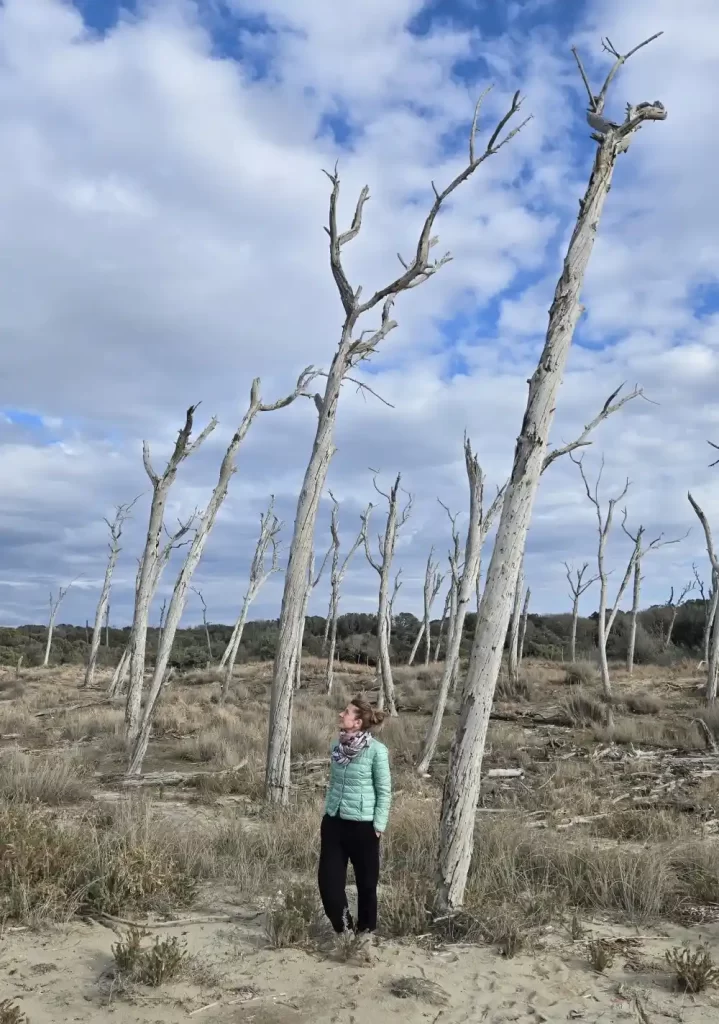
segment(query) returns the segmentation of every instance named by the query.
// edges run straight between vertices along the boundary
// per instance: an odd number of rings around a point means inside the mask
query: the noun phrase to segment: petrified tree
[[[304,601],[304,608],[295,662],[295,689],[299,690],[301,686],[301,674],[304,634],[309,603],[312,592],[318,585],[323,575],[330,554],[332,550],[330,545],[324,557],[319,570],[315,575],[315,556],[313,551],[309,562],[307,582]]]
[[[426,566],[423,593],[423,618],[407,662],[408,666],[412,666],[423,637],[425,638],[425,666],[429,665],[431,650],[430,616],[432,606],[441,587],[444,577],[439,571],[439,565],[433,561],[433,549],[431,547]]]
[[[49,598],[49,613],[46,644],[42,667],[48,667],[55,624],[57,613],[62,602],[73,585],[80,577],[79,575],[65,587],[59,587],[56,597],[51,590]]]
[[[589,563],[585,562],[580,569],[575,569],[565,562],[566,574],[572,599],[572,617],[570,639],[570,662],[576,661],[576,640],[580,598],[598,579],[597,575],[585,580],[584,576],[589,567]]]
[[[441,617],[439,627],[433,658],[434,663],[439,662],[442,641],[444,634],[446,623],[450,608],[451,596],[451,586],[447,592]]]
[[[279,571],[277,537],[283,525],[274,513],[274,496],[271,497],[267,511],[260,515],[260,533],[250,567],[249,578],[241,609],[229,642],[220,661],[220,669],[225,671],[221,692],[220,702],[224,703],[228,694],[250,606],[259,592],[271,575]],[[271,564],[266,568],[266,557],[271,550]]]
[[[350,563],[359,547],[364,544],[366,523],[366,518],[369,514],[368,508],[361,523],[360,531],[344,559],[340,561],[341,540],[339,530],[339,504],[333,494],[329,492],[333,505],[330,526],[332,542],[332,558],[330,580],[330,595],[325,634],[328,642],[327,653],[326,685],[328,695],[332,692],[334,677],[334,667],[341,586]]]
[[[523,658],[526,635],[528,616],[528,612],[531,596],[531,589],[527,587],[522,608],[520,628],[518,644],[518,660],[517,667],[519,676],[519,670],[521,666]]]
[[[93,685],[96,663],[102,637],[103,619],[106,625],[106,637],[109,632],[109,602],[112,578],[120,551],[120,541],[124,524],[138,498],[132,502],[117,506],[115,516],[112,522],[105,518],[104,521],[107,525],[110,532],[109,555],[100,596],[97,607],[88,660],[83,685],[88,686]]]
[[[287,396],[271,404],[263,404],[260,395],[260,381],[258,377],[252,383],[249,406],[240,424],[230,440],[219,469],[218,480],[205,510],[198,518],[186,558],[178,574],[168,607],[165,625],[141,721],[128,766],[128,776],[139,775],[147,748],[158,699],[165,683],[169,659],[175,636],[186,602],[188,590],[195,570],[200,560],[219,511],[226,497],[231,479],[236,471],[236,458],[242,442],[258,414],[284,408],[301,395],[306,394],[307,385],[314,375],[311,368],[306,368],[299,377],[294,391]],[[148,454],[146,458],[147,471],[151,479],[158,479],[151,467]]]
[[[524,558],[522,557],[514,590],[514,594],[508,634],[508,673],[510,684],[516,687],[519,677],[519,639],[522,609],[522,598],[524,590]]]
[[[408,499],[403,509],[399,508],[400,473],[388,493],[380,491],[375,474],[373,481],[375,488],[379,494],[386,498],[388,505],[387,517],[384,534],[378,537],[379,559],[373,556],[370,548],[368,534],[369,518],[373,505],[363,515],[364,532],[363,537],[366,559],[379,575],[379,592],[377,625],[380,690],[378,705],[382,710],[386,707],[391,716],[396,716],[397,712],[390,656],[390,576],[398,532],[406,522],[411,512],[412,496],[408,494]]]
[[[710,636],[708,646],[708,657],[706,661],[707,680],[706,693],[707,703],[712,704],[716,701],[719,675],[719,616],[716,612],[715,605],[713,619],[710,626]],[[692,495],[688,492],[688,499],[698,518],[704,531],[708,556],[712,569],[713,591],[717,593],[717,581],[719,581],[719,562],[713,540],[711,528],[704,512]]]
[[[692,565],[695,581],[700,593],[700,597],[704,607],[704,624],[702,646],[704,667],[708,665],[709,660],[711,635],[719,601],[719,590],[717,586],[717,581],[712,571],[712,585],[708,594],[705,590],[705,583],[700,577],[697,566]]]
[[[451,751],[442,804],[438,866],[438,899],[452,909],[463,902],[472,849],[482,760],[493,697],[501,662],[503,642],[507,631],[515,585],[544,459],[558,394],[576,324],[582,312],[580,301],[581,289],[618,155],[626,151],[635,133],[646,120],[663,120],[667,113],[659,102],[628,106],[625,120],[620,125],[603,118],[609,84],[631,54],[621,55],[607,42],[616,60],[598,95],[593,93],[576,54],[589,97],[588,117],[598,146],[593,167],[550,310],[546,341],[536,369],[530,380],[527,406],[519,436],[482,599],[457,731]]]
[[[389,314],[399,294],[422,284],[451,259],[449,253],[437,260],[431,260],[431,251],[437,240],[433,233],[437,217],[447,199],[488,159],[497,153],[520,130],[522,124],[502,136],[503,130],[521,107],[516,93],[508,111],[495,128],[483,153],[476,154],[475,149],[480,102],[476,108],[470,136],[468,164],[442,192],[433,186],[434,200],[420,232],[415,253],[409,262],[402,261],[402,274],[361,302],[361,289],[351,285],[343,264],[342,249],[360,233],[364,206],[370,195],[366,185],[360,194],[350,228],[343,232],[339,229],[337,211],[340,187],[338,171],[328,175],[332,185],[328,229],[331,270],[338,290],[344,313],[340,342],[330,367],[323,396],[315,396],[320,418],[298,502],[281,611],[272,685],[265,796],[272,802],[285,803],[289,799],[293,686],[297,642],[302,624],[305,589],[319,502],[334,449],[333,439],[340,389],[351,368],[372,355],[396,324]],[[372,330],[358,330],[359,323],[365,315],[381,309],[380,325]]]

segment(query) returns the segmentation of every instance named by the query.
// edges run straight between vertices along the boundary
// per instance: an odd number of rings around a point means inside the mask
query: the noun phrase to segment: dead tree
[[[381,491],[377,484],[376,472],[372,482],[378,493],[386,498],[388,505],[387,520],[383,536],[378,536],[379,559],[375,559],[370,549],[368,534],[369,518],[373,506],[369,507],[363,518],[364,529],[363,538],[365,553],[368,561],[378,574],[380,583],[379,590],[377,625],[380,690],[378,704],[380,709],[387,708],[391,717],[397,714],[390,656],[390,635],[391,625],[389,615],[390,598],[389,591],[391,567],[398,533],[409,517],[412,505],[412,496],[408,494],[408,501],[401,511],[399,507],[400,473],[388,493]]]
[[[469,504],[469,517],[463,565],[460,572],[460,540],[455,517],[447,510],[452,526],[452,537],[453,545],[449,557],[451,579],[448,639],[443,672],[432,718],[417,766],[417,773],[424,776],[429,770],[437,746],[449,692],[457,675],[464,624],[470,600],[475,589],[482,546],[499,504],[500,494],[485,515],[483,506],[484,496],[484,478],[477,455],[473,452],[469,438],[465,435],[464,442],[465,465],[468,477],[470,497]]]
[[[433,659],[434,663],[439,662],[442,640],[444,635],[445,627],[450,608],[451,596],[451,586],[446,596],[438,632],[437,641],[435,647]],[[420,637],[421,640],[421,632]]]
[[[668,650],[671,645],[673,632],[679,609],[685,602],[688,595],[694,590],[695,584],[695,580],[687,582],[680,592],[678,599],[674,602],[674,587],[671,588],[670,595],[667,605],[671,610],[670,619],[664,641],[664,649]]]
[[[577,54],[577,58],[589,97],[588,117],[598,146],[593,167],[550,310],[546,341],[536,369],[530,380],[527,406],[515,450],[513,467],[507,489],[481,603],[456,737],[451,750],[442,804],[438,866],[438,899],[452,910],[463,902],[472,849],[483,753],[494,692],[501,664],[502,648],[510,616],[515,583],[524,548],[558,394],[576,325],[582,311],[579,296],[618,155],[626,151],[635,133],[645,121],[666,119],[666,109],[659,103],[629,105],[623,123],[616,125],[602,117],[610,83],[631,54],[621,55],[607,42],[616,60],[598,95],[593,94]]]
[[[350,563],[359,547],[364,544],[366,520],[370,510],[366,511],[358,534],[344,559],[340,561],[339,504],[330,490],[330,497],[333,503],[330,526],[332,542],[332,559],[330,577],[330,595],[325,634],[328,639],[326,679],[327,694],[331,694],[334,680],[334,667],[341,586]]]
[[[522,609],[522,598],[524,590],[524,558],[521,559],[517,580],[514,589],[512,608],[508,630],[508,673],[510,684],[516,686],[519,679],[519,638]]]
[[[406,665],[411,666],[414,662],[415,658],[422,640],[425,635],[425,631],[426,627],[424,619],[420,624],[420,625]],[[435,656],[435,661],[438,659]]]
[[[301,686],[301,674],[304,633],[306,624],[307,612],[312,592],[318,585],[323,575],[332,548],[330,545],[324,557],[319,570],[315,575],[315,558],[313,550],[310,558],[308,576],[304,604],[304,608],[295,663],[295,689],[299,690]]]
[[[54,629],[57,612],[62,602],[72,586],[80,577],[79,575],[65,587],[59,587],[56,598],[50,591],[49,602],[49,613],[46,645],[42,667],[48,667]]]
[[[526,634],[528,617],[528,612],[531,595],[531,589],[527,587],[522,608],[520,630],[518,644],[518,651],[517,670],[518,674],[522,664]]]
[[[184,425],[179,432],[174,448],[163,473],[159,476],[151,465],[149,442],[143,441],[143,464],[152,486],[152,495],[148,527],[144,551],[141,559],[130,638],[129,679],[125,716],[125,736],[130,743],[136,743],[139,733],[146,654],[147,635],[150,607],[153,595],[152,583],[160,554],[160,542],[163,526],[165,509],[169,492],[181,463],[200,447],[215,428],[217,421],[214,416],[195,440],[191,439],[197,405],[188,408]]]
[[[110,532],[109,553],[104,579],[96,611],[89,656],[84,679],[83,686],[92,686],[98,654],[101,643],[103,620],[106,626],[106,641],[109,631],[109,601],[112,578],[120,551],[120,541],[124,524],[138,498],[131,503],[117,506],[114,521],[104,520]]]
[[[714,613],[710,628],[711,632],[708,647],[708,657],[706,661],[707,680],[706,693],[707,703],[712,704],[716,701],[719,676],[719,616],[716,612],[716,604],[713,600],[714,608]],[[688,492],[688,499],[698,518],[704,531],[708,555],[712,570],[713,590],[716,594],[718,589],[717,584],[719,580],[719,562],[714,545],[711,528],[705,514],[692,495]]]
[[[315,396],[320,418],[298,501],[282,604],[272,683],[266,778],[266,796],[272,802],[287,803],[290,790],[291,725],[295,656],[303,617],[304,595],[320,497],[334,450],[333,437],[341,387],[353,367],[372,356],[397,323],[391,319],[392,308],[398,296],[428,280],[450,260],[450,254],[433,261],[431,255],[437,240],[433,233],[438,215],[446,200],[488,159],[496,154],[521,129],[522,124],[502,135],[509,122],[520,110],[520,97],[516,92],[507,112],[495,128],[484,151],[476,154],[475,147],[481,98],[476,107],[470,136],[468,165],[440,192],[433,184],[434,200],[422,227],[413,257],[407,263],[400,257],[402,271],[399,276],[362,302],[361,289],[350,284],[342,259],[342,249],[360,233],[364,206],[370,196],[368,186],[363,188],[357,202],[351,227],[342,233],[338,225],[338,207],[340,180],[336,170],[328,175],[331,185],[328,229],[331,271],[338,290],[344,313],[340,342],[330,367],[323,396]],[[357,329],[362,317],[381,309],[380,325],[372,330]]]
[[[305,394],[308,383],[312,380],[314,372],[310,366],[301,373],[293,392],[272,404],[264,404],[260,398],[260,379],[256,377],[251,386],[249,406],[240,424],[230,440],[219,469],[218,480],[205,510],[198,518],[185,560],[178,574],[168,607],[164,630],[157,656],[149,691],[144,705],[141,723],[132,749],[127,772],[128,776],[135,776],[141,773],[158,699],[165,684],[168,663],[175,636],[187,599],[187,592],[196,568],[200,561],[218,513],[226,497],[231,479],[236,471],[236,460],[239,449],[257,415],[286,407],[298,397]],[[148,454],[146,458],[146,468],[152,480],[159,480],[151,467]]]
[[[459,606],[459,594],[463,569],[461,550],[461,540],[457,522],[460,513],[452,513],[448,507],[439,501],[450,521],[451,529],[451,546],[448,552],[448,559],[450,583],[447,634],[445,661],[445,667],[451,651],[454,647],[454,640],[458,623],[457,618]],[[457,665],[453,663],[449,679],[450,692],[454,692],[457,679]],[[442,687],[440,683],[440,691],[438,695],[438,702],[441,698]],[[458,642],[461,646],[461,633],[458,637]]]
[[[585,562],[581,568],[576,570],[565,562],[566,574],[572,598],[572,619],[570,639],[570,662],[576,662],[576,639],[580,597],[598,580],[598,576],[594,576],[584,581],[584,576],[589,567],[589,563]]]
[[[221,692],[220,702],[224,703],[228,695],[234,669],[250,607],[259,591],[273,574],[279,571],[277,537],[283,525],[274,513],[274,496],[271,497],[267,511],[260,515],[260,533],[250,567],[248,586],[244,596],[242,606],[228,644],[221,659],[219,668],[225,672]],[[266,557],[271,550],[271,564],[266,568]]]
[[[432,561],[433,551],[431,548],[426,567],[425,580],[423,591],[423,617],[425,641],[425,668],[429,665],[431,653],[431,631],[430,622],[431,610],[445,576],[439,572],[439,564]]]
[[[704,608],[704,623],[702,647],[704,666],[708,665],[710,650],[710,640],[719,600],[719,590],[717,586],[717,582],[712,572],[712,584],[709,594],[706,594],[704,581],[700,577],[696,564],[692,565],[694,576]]]
[[[106,650],[109,650],[110,644],[110,604],[109,599],[106,607],[105,630],[105,644]]]
[[[207,616],[207,606],[202,591],[198,588],[194,586],[190,588],[200,600],[202,609],[202,618],[208,652],[207,670],[210,668],[212,661],[212,647]],[[163,622],[164,616],[161,612],[160,636],[158,643],[158,648],[161,643],[161,637],[163,629]]]

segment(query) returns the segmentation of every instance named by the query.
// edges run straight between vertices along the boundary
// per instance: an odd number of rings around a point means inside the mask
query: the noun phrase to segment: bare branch
[[[316,377],[321,375],[311,364],[300,373],[294,390],[286,396],[270,404],[265,404],[259,401],[260,378],[256,378],[253,382],[251,395],[253,404],[257,402],[257,411],[262,412],[276,411],[289,405],[301,396],[312,397],[307,390],[310,384]]]
[[[343,234],[339,232],[337,224],[337,207],[340,189],[340,181],[336,165],[333,173],[324,171],[333,185],[330,197],[329,220],[329,227],[325,229],[330,239],[330,260],[331,268],[346,315],[352,313],[356,305],[356,296],[349,282],[343,267],[341,257],[341,249],[344,244],[356,237],[361,228],[363,206],[369,197],[369,186],[364,186],[358,199],[351,228]]]
[[[548,454],[545,458],[542,469],[542,473],[557,459],[581,447],[585,447],[593,443],[586,439],[596,427],[614,413],[621,409],[626,404],[639,397],[645,397],[642,389],[637,386],[631,392],[616,402],[613,402],[624,386],[623,383],[611,394],[600,411],[589,424],[585,425],[584,429],[576,440]]]
[[[390,408],[395,408],[395,406],[376,392],[367,384],[349,376],[343,377],[343,383],[346,381],[357,385],[358,391],[367,391],[381,402]],[[327,373],[323,371],[317,371],[316,376],[327,377]],[[312,396],[308,395],[307,397],[314,397],[315,400],[319,398],[322,402],[321,396]],[[323,411],[319,408],[320,413]]]
[[[615,62],[610,70],[598,95],[594,99],[593,109],[597,113],[602,115],[605,105],[608,91],[614,78],[619,70],[627,60],[642,48],[660,37],[664,33],[659,31],[636,46],[626,54],[621,55],[607,37],[603,42],[604,49],[611,54],[615,58]]]
[[[570,49],[574,56],[587,92],[590,106],[592,110],[596,110],[596,101],[591,89],[587,76],[576,46]]]

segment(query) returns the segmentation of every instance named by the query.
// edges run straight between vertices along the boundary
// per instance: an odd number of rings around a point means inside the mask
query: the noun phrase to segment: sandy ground
[[[673,993],[663,951],[684,941],[705,942],[719,951],[719,924],[687,929],[672,926],[641,937],[632,966],[620,952],[609,971],[599,976],[587,964],[583,941],[573,943],[559,932],[549,932],[538,948],[509,960],[487,947],[450,947],[434,950],[393,943],[381,943],[372,965],[339,961],[329,954],[268,950],[263,938],[261,917],[250,917],[239,924],[192,924],[161,932],[182,935],[195,959],[186,980],[157,989],[137,988],[130,994],[114,992],[110,974],[114,933],[103,925],[78,923],[41,933],[7,931],[0,941],[0,999],[11,998],[27,1013],[31,1024],[59,1024],[63,1022],[134,1024],[167,1024],[187,1019],[220,1024],[311,1024],[361,1024],[365,1021],[405,1024],[471,1024],[475,1022],[532,1024],[579,1019],[589,1024],[636,1021],[653,1024],[668,1021],[703,1024],[719,1020],[719,989],[694,997]],[[420,998],[400,998],[391,991],[392,982],[409,977],[435,983],[447,999],[445,1005]],[[633,936],[633,931],[589,922],[590,935]]]

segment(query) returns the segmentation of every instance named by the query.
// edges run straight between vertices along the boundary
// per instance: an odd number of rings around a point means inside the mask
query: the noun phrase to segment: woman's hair
[[[374,707],[364,696],[357,696],[350,703],[358,711],[358,716],[361,720],[363,730],[370,730],[381,725],[385,717],[385,713]]]

